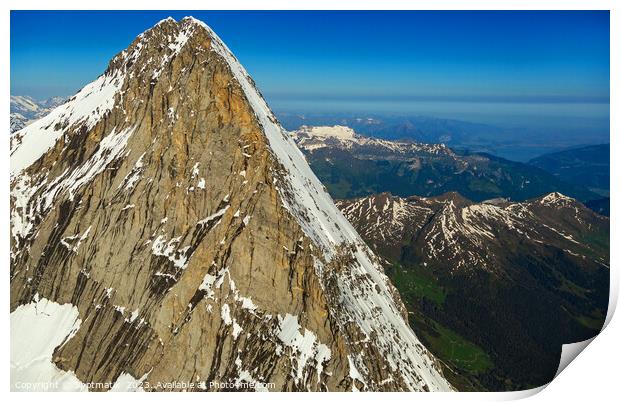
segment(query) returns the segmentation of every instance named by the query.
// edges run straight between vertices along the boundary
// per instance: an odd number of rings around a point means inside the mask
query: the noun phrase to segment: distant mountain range
[[[328,189],[333,197],[339,199],[351,198],[386,192],[401,196],[419,195],[424,196],[434,196],[453,191],[475,201],[497,198],[507,198],[520,201],[557,191],[584,201],[599,199],[599,195],[581,186],[568,183],[537,167],[481,153],[457,153],[442,144],[429,144],[371,138],[358,135],[352,129],[340,126],[326,127],[303,127],[290,133],[306,156],[312,168]]]
[[[529,164],[540,168],[550,173],[564,181],[589,188],[591,190],[606,196],[609,195],[610,183],[610,144],[600,144],[574,148],[562,151],[546,154],[531,160]]]
[[[292,130],[304,125],[309,126],[327,126],[340,125],[347,126],[366,136],[390,140],[406,140],[429,143],[455,143],[459,144],[485,137],[495,135],[503,129],[490,125],[450,119],[444,119],[421,116],[407,116],[353,115],[340,114],[328,115],[279,113],[278,116],[284,126]]]
[[[301,113],[281,112],[276,114],[286,129],[295,130],[302,125],[311,126],[330,126],[339,125],[351,127],[360,135],[389,140],[436,144],[442,143],[457,151],[483,152],[511,160],[526,163],[533,158],[544,154],[582,145],[584,136],[580,130],[559,130],[544,128],[533,128],[488,124],[476,122],[419,115],[411,115],[359,113]],[[608,142],[608,131],[600,129],[588,136],[593,143]]]
[[[572,181],[544,169],[553,164],[537,166],[507,160],[484,153],[456,152],[445,145],[366,137],[357,134],[351,127],[337,126],[303,126],[291,133],[313,169],[334,197],[342,199],[336,203],[372,249],[384,259],[387,272],[409,308],[411,327],[419,328],[422,341],[446,366],[445,372],[459,390],[475,389],[501,390],[530,388],[549,382],[555,374],[562,344],[586,339],[598,333],[606,316],[609,270],[609,219],[599,215],[606,212],[598,204],[600,196],[581,181]],[[589,209],[575,198],[588,203]]]
[[[540,168],[552,174],[563,181],[585,188],[600,195],[597,199],[588,200],[584,203],[590,208],[600,214],[610,216],[610,200],[609,196],[610,182],[610,144],[600,144],[573,148],[540,156],[531,160],[529,164]]]
[[[54,108],[60,105],[66,101],[66,98],[58,97],[54,97],[39,101],[27,96],[11,95],[10,100],[10,132],[12,133],[21,129],[31,122],[40,118],[46,115]]]
[[[591,211],[575,200],[557,193],[518,203],[497,200],[492,203],[474,203],[453,192],[431,198],[413,197],[401,198],[384,193],[352,200],[340,200],[337,205],[373,250],[384,259],[387,273],[399,291],[409,310],[409,319],[413,328],[417,328],[424,343],[449,368],[443,372],[454,374],[449,378],[460,390],[473,389],[504,390],[534,387],[550,381],[556,372],[562,344],[584,340],[598,333],[606,316],[609,280],[609,220]]]

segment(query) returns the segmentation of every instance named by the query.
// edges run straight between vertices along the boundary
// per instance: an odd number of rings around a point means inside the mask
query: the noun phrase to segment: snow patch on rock
[[[83,88],[67,102],[58,107],[41,119],[12,134],[21,138],[20,142],[11,150],[10,167],[11,176],[15,176],[37,160],[54,145],[59,138],[70,128],[80,124],[89,130],[113,108],[115,97],[124,83],[125,77],[121,70],[117,70],[113,75],[104,74]]]
[[[34,301],[28,304],[19,306],[10,315],[10,336],[11,391],[29,391],[20,388],[26,384],[32,387],[31,391],[86,391],[87,387],[73,373],[60,370],[52,361],[54,350],[65,343],[74,336],[81,324],[77,307],[70,304],[59,304],[43,298],[39,299],[37,294]]]
[[[279,326],[278,339],[286,346],[292,348],[291,361],[298,363],[293,368],[293,374],[297,382],[304,380],[304,370],[310,359],[314,360],[314,364],[317,372],[318,380],[320,380],[320,376],[323,371],[324,364],[331,359],[331,349],[326,345],[320,342],[315,334],[306,328],[300,333],[301,327],[296,316],[287,313],[284,317],[278,315]]]

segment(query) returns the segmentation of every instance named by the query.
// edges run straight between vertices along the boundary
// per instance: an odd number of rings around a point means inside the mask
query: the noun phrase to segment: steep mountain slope
[[[601,144],[575,148],[553,153],[546,154],[533,159],[528,163],[550,173],[564,181],[585,187],[598,192],[605,196],[609,195],[610,181],[610,144]]]
[[[338,205],[372,249],[385,259],[386,269],[410,310],[410,321],[427,347],[458,375],[451,379],[457,387],[465,389],[482,387],[493,390],[518,389],[540,385],[552,379],[558,365],[562,344],[585,340],[599,332],[606,314],[609,282],[609,220],[596,214],[574,200],[557,193],[520,203],[511,203],[499,200],[492,203],[473,203],[454,192],[432,198],[403,198],[383,194],[352,200],[339,201]]]
[[[177,22],[167,18],[139,36],[128,48],[113,58],[104,74],[50,114],[12,135],[11,168],[11,311],[17,325],[11,331],[38,330],[38,310],[58,319],[59,336],[39,339],[40,361],[53,360],[52,368],[15,362],[11,369],[19,375],[54,372],[75,389],[83,389],[85,383],[111,384],[118,389],[137,383],[147,390],[171,390],[166,384],[182,382],[196,386],[171,386],[175,389],[219,389],[218,384],[263,390],[451,390],[437,363],[407,325],[404,306],[375,257],[333,203],[295,145],[279,125],[249,76],[224,44],[206,25],[190,17]],[[33,327],[19,324],[31,319]]]
[[[334,198],[351,198],[386,192],[401,196],[417,195],[432,196],[455,190],[471,200],[479,201],[500,197],[521,201],[555,191],[565,193],[584,201],[601,197],[585,189],[563,182],[546,172],[534,167],[485,154],[457,154],[442,144],[427,144],[385,140],[360,136],[352,132],[348,137],[339,137],[341,126],[315,128],[303,127],[291,133],[305,154],[312,168]]]

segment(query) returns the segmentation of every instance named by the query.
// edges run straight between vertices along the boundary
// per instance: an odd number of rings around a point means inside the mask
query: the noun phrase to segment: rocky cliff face
[[[81,390],[90,383],[112,383],[117,389],[133,378],[147,390],[168,390],[171,382],[195,383],[197,389],[215,390],[214,383],[253,384],[260,390],[451,390],[435,361],[407,325],[401,301],[374,256],[336,208],[288,135],[281,129],[248,75],[224,44],[206,25],[190,17],[178,22],[168,18],[139,36],[129,47],[114,58],[104,74],[50,114],[11,136],[11,310],[15,316],[15,331],[25,328],[37,331],[37,312],[63,320],[66,336],[39,340],[49,343],[39,357],[50,355],[54,378],[73,377],[63,382]],[[23,361],[12,365],[14,377],[38,369]]]

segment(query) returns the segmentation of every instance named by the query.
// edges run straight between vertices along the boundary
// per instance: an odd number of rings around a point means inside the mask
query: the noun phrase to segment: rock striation
[[[244,68],[214,32],[203,23],[190,17],[177,22],[169,17],[137,37],[129,47],[113,58],[104,74],[46,116],[11,135],[11,311],[33,314],[31,330],[37,331],[36,304],[44,300],[65,321],[72,316],[76,322],[66,324],[68,337],[53,349],[52,361],[58,373],[72,373],[80,384],[112,383],[117,389],[131,383],[149,391],[189,390],[219,390],[217,384],[232,384],[238,389],[295,391],[308,390],[406,390],[425,391],[452,390],[437,363],[407,324],[404,306],[374,255],[335,206],[288,134],[280,126]]]

